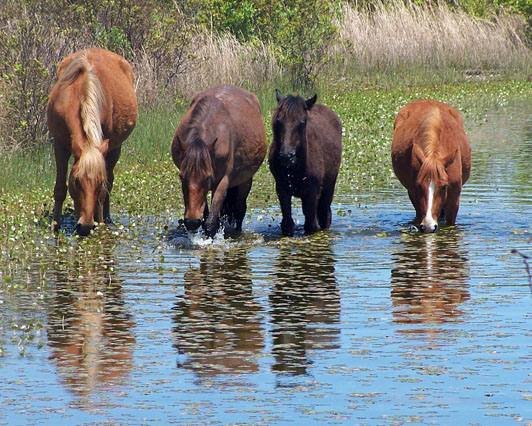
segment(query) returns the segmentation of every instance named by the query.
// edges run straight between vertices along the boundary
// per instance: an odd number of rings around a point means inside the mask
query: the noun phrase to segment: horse
[[[62,208],[67,192],[66,177],[69,159],[72,154],[74,159],[69,178],[68,189],[73,200],[77,222],[75,230],[81,236],[87,236],[96,222],[110,222],[109,197],[113,184],[114,178],[113,170],[120,156],[122,142],[129,136],[135,125],[137,117],[137,101],[133,85],[133,69],[128,61],[115,53],[99,48],[92,48],[74,53],[64,58],[58,69],[56,82],[52,88],[47,106],[47,120],[49,131],[52,136],[56,165],[56,180],[54,190],[54,206],[51,227],[55,232],[59,230]]]
[[[246,211],[246,200],[252,185],[252,178],[263,162],[267,149],[265,128],[262,120],[259,102],[255,95],[241,88],[230,85],[222,85],[207,89],[194,95],[190,105],[177,127],[172,141],[171,152],[174,163],[179,170],[185,207],[184,224],[188,231],[196,231],[203,224],[206,236],[213,237],[220,227],[220,217],[226,217],[229,222],[234,224],[237,232],[241,230],[242,224]],[[207,194],[212,191],[210,211],[207,202]]]
[[[432,233],[438,229],[438,219],[445,218],[447,225],[455,225],[462,186],[469,179],[471,168],[471,149],[465,133],[462,119],[458,111],[449,105],[433,100],[419,100],[408,104],[400,109],[395,119],[392,146],[392,163],[395,174],[403,186],[408,190],[408,194],[416,212],[414,223],[422,233]]]
[[[332,218],[331,207],[342,154],[342,128],[340,120],[336,113],[324,105],[316,104],[317,94],[305,101],[302,97],[289,95],[285,97],[276,89],[277,106],[272,118],[273,139],[269,150],[269,168],[275,179],[276,190],[280,203],[282,215],[281,229],[284,236],[293,236],[295,227],[291,211],[291,196],[301,198],[303,211],[305,218],[304,231],[307,235],[318,231],[318,225],[323,229],[329,229]]]

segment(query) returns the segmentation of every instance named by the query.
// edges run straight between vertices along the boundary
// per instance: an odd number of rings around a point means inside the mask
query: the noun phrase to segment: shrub
[[[3,29],[0,33],[0,79],[4,88],[2,103],[4,107],[4,127],[7,131],[0,141],[0,150],[26,149],[46,139],[46,124],[45,107],[48,94],[57,64],[69,48],[69,39],[63,31],[53,25],[47,16],[40,14],[35,4],[21,4],[12,2],[5,5],[1,19]],[[6,12],[12,15],[6,18]]]

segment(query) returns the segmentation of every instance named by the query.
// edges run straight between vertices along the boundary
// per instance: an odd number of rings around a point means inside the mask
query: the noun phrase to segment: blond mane
[[[438,152],[441,131],[442,129],[442,118],[439,108],[433,108],[425,115],[420,125],[418,134],[416,140],[419,146],[422,148],[425,158],[418,173],[417,182],[421,184],[431,181],[446,183],[448,179],[447,173]]]
[[[103,131],[101,125],[101,113],[104,100],[104,92],[101,82],[95,74],[93,68],[88,59],[88,52],[84,51],[73,59],[59,79],[58,83],[63,86],[73,84],[79,81],[81,91],[80,106],[80,112],[83,131],[85,135],[85,145],[81,147],[82,152],[78,164],[75,177],[80,178],[84,177],[90,180],[103,181],[106,179],[105,159],[99,149],[103,140]]]
[[[435,153],[438,147],[442,125],[442,120],[439,108],[435,107],[430,110],[423,118],[419,126],[418,143],[422,149],[426,157],[429,157]]]

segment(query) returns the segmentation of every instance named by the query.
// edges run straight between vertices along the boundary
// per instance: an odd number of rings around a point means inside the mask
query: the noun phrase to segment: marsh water
[[[469,123],[466,129],[473,148],[473,173],[463,192],[457,227],[443,227],[437,234],[421,235],[411,228],[413,209],[403,188],[336,195],[331,231],[303,237],[300,203],[294,205],[299,223],[295,238],[281,238],[279,206],[250,210],[241,236],[211,241],[189,236],[177,224],[177,217],[137,217],[119,213],[117,224],[102,236],[81,241],[67,237],[60,244],[51,239],[13,277],[20,285],[0,283],[1,346],[0,367],[0,424],[404,424],[530,424],[532,420],[532,295],[524,260],[517,252],[532,256],[532,181],[532,104],[488,109],[483,123]],[[123,238],[120,228],[135,222],[135,238]]]

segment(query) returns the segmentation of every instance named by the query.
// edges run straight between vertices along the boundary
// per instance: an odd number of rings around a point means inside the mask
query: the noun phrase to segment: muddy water
[[[119,218],[123,225],[139,222],[135,238],[123,238],[119,226],[92,240],[54,242],[20,274],[20,289],[3,293],[0,308],[5,335],[0,337],[0,424],[207,424],[211,423],[294,424],[332,423],[337,424],[524,424],[532,422],[532,295],[523,259],[511,249],[532,255],[531,226],[532,123],[528,119],[532,106],[517,105],[511,109],[486,111],[486,123],[468,128],[474,154],[474,172],[463,193],[457,227],[445,228],[433,235],[420,235],[409,227],[414,211],[401,187],[355,195],[339,194],[335,201],[332,231],[307,238],[302,235],[302,217],[297,206],[299,226],[296,238],[281,239],[278,207],[251,211],[242,236],[208,242],[176,228],[177,218]]]

